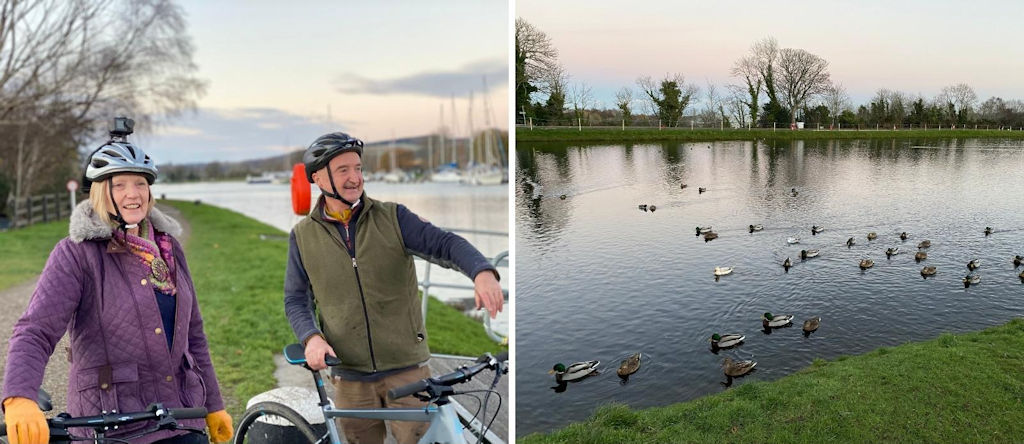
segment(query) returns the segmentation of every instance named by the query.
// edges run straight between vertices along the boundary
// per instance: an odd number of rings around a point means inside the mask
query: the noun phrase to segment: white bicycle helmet
[[[157,176],[157,169],[151,158],[141,149],[128,142],[110,140],[91,154],[83,178],[83,191],[89,192],[92,182],[101,181],[116,173],[136,173],[145,176],[149,184],[153,183]]]

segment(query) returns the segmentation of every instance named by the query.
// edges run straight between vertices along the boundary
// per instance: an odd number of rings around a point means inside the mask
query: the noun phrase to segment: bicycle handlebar
[[[160,404],[150,404],[145,412],[113,413],[91,416],[78,417],[74,418],[64,413],[46,420],[51,431],[51,436],[57,436],[63,434],[68,428],[77,427],[90,428],[96,430],[104,429],[149,420],[161,420],[168,418],[174,420],[197,419],[205,418],[208,412],[205,407],[183,408],[165,408]],[[0,436],[7,436],[6,422],[0,422]]]
[[[470,380],[475,375],[485,369],[492,369],[497,370],[502,367],[502,363],[506,361],[508,357],[508,351],[503,351],[496,356],[486,353],[478,358],[475,364],[468,366],[463,366],[448,374],[440,376],[420,380],[413,383],[391,389],[388,392],[389,399],[397,399],[430,389],[433,386],[450,386]]]

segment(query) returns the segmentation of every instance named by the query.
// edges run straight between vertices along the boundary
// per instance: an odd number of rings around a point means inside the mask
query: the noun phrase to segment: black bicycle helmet
[[[342,132],[333,132],[319,137],[307,148],[303,155],[303,161],[308,181],[313,184],[312,174],[322,168],[326,167],[331,159],[336,156],[346,152],[355,152],[361,157],[364,143],[360,140]]]

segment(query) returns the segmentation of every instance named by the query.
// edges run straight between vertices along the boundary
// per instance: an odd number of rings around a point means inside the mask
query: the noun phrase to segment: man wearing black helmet
[[[306,361],[312,369],[323,369],[325,354],[341,358],[342,364],[331,369],[339,407],[418,407],[426,404],[411,397],[388,401],[386,390],[431,376],[425,365],[429,355],[419,298],[416,274],[412,255],[420,256],[434,263],[461,271],[474,281],[477,308],[485,307],[493,318],[502,309],[503,297],[496,269],[465,239],[440,229],[422,219],[400,204],[373,200],[364,194],[361,158],[363,142],[344,133],[331,133],[320,137],[303,153],[307,176],[323,192],[310,214],[295,226],[289,238],[289,254],[285,282],[285,310],[295,335],[305,346]],[[338,420],[349,441],[356,443],[382,443],[386,432],[384,421],[346,418]],[[394,421],[390,427],[398,443],[416,443],[428,427],[428,423]],[[319,311],[318,319],[314,317],[313,302]]]

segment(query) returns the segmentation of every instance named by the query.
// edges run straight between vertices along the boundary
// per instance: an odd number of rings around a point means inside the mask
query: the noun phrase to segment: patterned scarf
[[[168,234],[155,232],[147,219],[139,223],[139,232],[146,237],[141,237],[125,233],[119,230],[114,230],[114,237],[126,244],[129,251],[151,270],[149,278],[155,287],[165,294],[176,295],[176,288],[173,277],[176,268],[172,253],[172,245]]]

